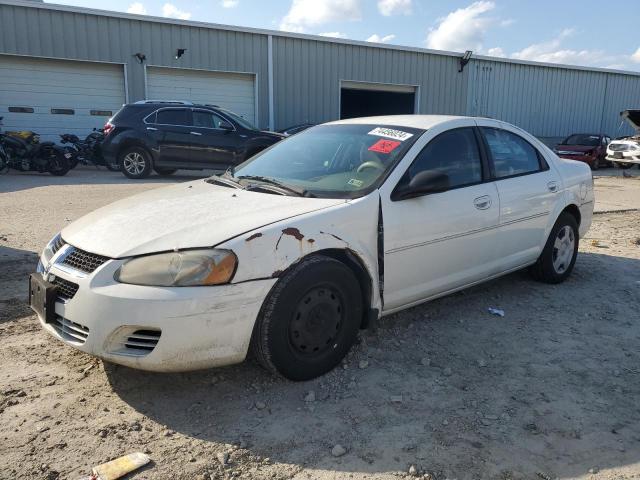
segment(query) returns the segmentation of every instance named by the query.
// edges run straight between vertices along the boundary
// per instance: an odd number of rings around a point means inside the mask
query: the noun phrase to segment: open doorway
[[[414,114],[416,110],[416,87],[410,86],[378,84],[374,84],[359,82],[342,82],[340,96],[340,119],[370,116],[385,115]]]

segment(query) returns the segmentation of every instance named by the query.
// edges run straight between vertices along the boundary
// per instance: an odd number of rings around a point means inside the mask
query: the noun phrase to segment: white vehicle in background
[[[626,110],[621,113],[622,117],[636,129],[636,134],[626,138],[613,140],[608,146],[606,159],[612,162],[615,166],[623,169],[627,169],[640,164],[640,110]]]
[[[99,209],[66,227],[43,250],[37,271],[30,277],[30,302],[45,330],[66,344],[114,363],[152,371],[183,371],[242,362],[250,349],[266,368],[293,380],[311,379],[337,366],[369,321],[528,266],[536,279],[557,284],[569,276],[576,260],[579,239],[591,225],[594,198],[591,171],[585,163],[561,159],[533,136],[505,122],[480,118],[411,115],[351,119],[315,126],[272,146],[224,175],[152,190]]]

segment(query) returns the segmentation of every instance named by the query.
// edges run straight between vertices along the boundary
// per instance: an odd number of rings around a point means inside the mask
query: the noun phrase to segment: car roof
[[[439,124],[460,119],[469,119],[474,117],[444,115],[390,115],[386,116],[361,117],[331,122],[328,124],[369,124],[386,125],[426,129],[432,128]]]

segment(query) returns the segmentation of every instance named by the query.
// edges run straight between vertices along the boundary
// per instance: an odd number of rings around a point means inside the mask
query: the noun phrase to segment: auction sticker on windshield
[[[368,148],[369,151],[387,154],[393,151],[397,147],[402,143],[398,141],[380,139],[374,144]]]
[[[412,137],[413,134],[399,130],[381,127],[377,127],[368,133],[370,135],[374,135],[393,139],[395,140],[404,141]]]

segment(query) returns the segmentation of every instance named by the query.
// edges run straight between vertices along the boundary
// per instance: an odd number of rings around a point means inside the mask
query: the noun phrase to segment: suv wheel
[[[142,179],[150,175],[152,169],[151,158],[147,151],[139,147],[132,147],[124,150],[120,156],[120,166],[124,175],[132,179]]]

